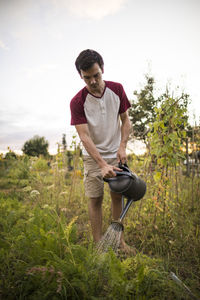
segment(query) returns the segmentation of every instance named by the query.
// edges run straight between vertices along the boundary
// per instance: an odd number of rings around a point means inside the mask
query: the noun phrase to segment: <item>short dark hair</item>
[[[81,70],[85,71],[91,68],[94,63],[98,63],[101,69],[103,70],[104,62],[102,56],[97,52],[93,50],[89,49],[82,51],[77,58],[75,62],[75,65],[77,70],[81,75]]]

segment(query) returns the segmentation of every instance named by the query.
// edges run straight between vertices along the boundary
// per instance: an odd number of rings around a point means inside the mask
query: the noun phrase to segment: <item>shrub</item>
[[[40,157],[37,161],[35,161],[33,165],[33,169],[36,171],[47,171],[49,167],[48,164],[48,162],[44,159]]]

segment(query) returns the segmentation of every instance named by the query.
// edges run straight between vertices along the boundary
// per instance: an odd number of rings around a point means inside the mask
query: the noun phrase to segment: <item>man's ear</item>
[[[102,73],[103,75],[104,72],[104,67],[103,66],[101,67]]]

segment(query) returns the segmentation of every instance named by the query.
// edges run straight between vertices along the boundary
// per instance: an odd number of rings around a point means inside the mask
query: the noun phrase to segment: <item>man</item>
[[[131,127],[127,111],[130,106],[128,99],[121,84],[103,80],[102,75],[104,71],[104,63],[100,54],[93,50],[88,49],[81,52],[77,58],[75,63],[77,70],[84,81],[86,85],[71,101],[70,105],[71,111],[71,125],[75,125],[77,131],[84,147],[83,151],[84,171],[84,182],[86,195],[90,198],[89,205],[89,216],[91,224],[94,242],[98,242],[102,236],[102,212],[103,190],[104,185],[103,178],[110,178],[116,176],[115,171],[122,171],[117,166],[119,162],[126,163],[126,147]],[[119,218],[122,208],[121,195],[111,192],[112,206],[112,216],[114,220]],[[121,242],[121,248],[128,249],[122,237]]]

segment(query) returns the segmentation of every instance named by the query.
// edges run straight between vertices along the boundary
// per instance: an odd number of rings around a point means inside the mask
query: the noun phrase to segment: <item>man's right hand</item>
[[[101,173],[104,179],[105,178],[111,178],[116,176],[115,170],[116,171],[121,171],[123,170],[119,168],[108,164],[104,165],[101,169]]]

